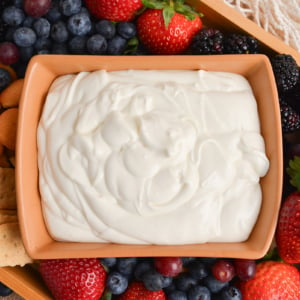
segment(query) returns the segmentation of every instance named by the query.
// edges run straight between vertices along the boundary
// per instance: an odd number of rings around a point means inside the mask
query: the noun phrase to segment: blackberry
[[[281,121],[282,125],[281,123],[283,133],[290,133],[296,130],[300,129],[300,116],[288,103],[281,99],[280,100],[280,105]]]
[[[253,37],[247,35],[237,34],[230,34],[224,38],[224,53],[229,54],[253,54],[258,53],[258,40]]]
[[[299,72],[299,77],[297,82],[295,86],[287,91],[283,93],[282,92],[280,96],[284,101],[288,102],[300,115],[300,74]],[[299,71],[300,73],[300,69],[299,67]]]
[[[297,82],[299,78],[299,68],[295,60],[291,55],[287,54],[278,54],[271,58],[271,62],[276,82],[279,93],[288,91],[289,90],[296,86]]]
[[[191,46],[191,50],[192,54],[222,54],[223,52],[223,42],[224,36],[222,32],[217,29],[211,28],[203,28],[195,35],[192,41]]]

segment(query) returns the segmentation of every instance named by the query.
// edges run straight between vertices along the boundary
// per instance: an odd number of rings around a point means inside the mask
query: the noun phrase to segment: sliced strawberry
[[[78,259],[64,259],[42,260],[40,263],[40,272],[44,281],[56,300],[98,300],[103,293],[105,286],[106,272],[97,258],[80,258]]]
[[[116,22],[123,21],[130,21],[134,18],[137,11],[142,8],[143,5],[141,0],[121,0],[123,1],[117,0],[85,0],[86,5],[88,9],[92,15],[99,19],[105,19]]]

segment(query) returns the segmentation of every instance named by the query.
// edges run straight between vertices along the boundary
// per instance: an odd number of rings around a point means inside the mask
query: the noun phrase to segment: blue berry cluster
[[[21,78],[25,70],[28,62],[33,55],[40,54],[72,54],[111,55],[134,54],[137,48],[138,42],[136,34],[136,27],[134,22],[122,22],[116,23],[106,20],[98,20],[92,17],[84,4],[84,0],[52,0],[50,9],[42,16],[38,18],[34,18],[26,13],[23,7],[23,0],[8,0],[6,5],[0,13],[0,26],[2,29],[0,37],[0,43],[5,41],[14,43],[18,47],[20,56],[19,60],[15,66]]]
[[[215,258],[194,258],[190,257],[182,258],[183,267],[183,271],[176,276],[172,277],[168,277],[161,274],[155,267],[154,258],[122,257],[124,258],[105,258],[99,259],[108,272],[106,283],[106,290],[110,292],[113,299],[117,299],[117,296],[124,293],[131,281],[141,281],[148,290],[153,291],[164,290],[167,300],[196,300],[200,299],[205,300],[242,300],[242,295],[238,288],[234,285],[234,281],[222,282],[216,279],[213,275],[211,271],[213,264],[218,260]]]

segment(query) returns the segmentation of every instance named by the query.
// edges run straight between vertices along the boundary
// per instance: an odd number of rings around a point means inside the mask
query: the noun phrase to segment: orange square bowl
[[[154,56],[61,56],[51,56],[45,55],[35,56],[31,61],[26,72],[23,92],[19,108],[19,117],[17,138],[16,169],[17,201],[20,226],[22,236],[26,250],[33,259],[87,257],[156,256],[198,256],[215,257],[260,258],[266,253],[271,243],[275,229],[281,200],[282,166],[282,143],[279,105],[275,82],[271,66],[267,55],[252,55],[187,56]],[[37,129],[41,113],[48,90],[54,79],[62,75],[87,71],[93,71],[103,69],[107,71],[133,69],[180,70],[195,70],[202,69],[210,71],[221,71],[241,74],[248,80],[253,90],[257,103],[261,127],[261,133],[265,142],[266,154],[270,162],[270,167],[267,174],[260,181],[262,192],[262,204],[258,218],[250,236],[246,241],[238,243],[209,243],[172,246],[168,245],[142,245],[103,243],[90,243],[62,242],[54,240],[47,231],[42,212],[38,180],[39,175],[37,154]]]

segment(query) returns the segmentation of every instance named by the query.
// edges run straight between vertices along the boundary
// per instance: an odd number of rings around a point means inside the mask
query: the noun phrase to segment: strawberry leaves
[[[196,16],[202,17],[204,15],[203,14],[196,12],[191,6],[187,5],[186,5],[184,0],[142,0],[143,6],[147,8],[154,9],[161,9],[163,12],[163,17],[165,26],[167,29],[175,13],[178,13],[184,15],[187,19],[191,21],[195,19]]]

